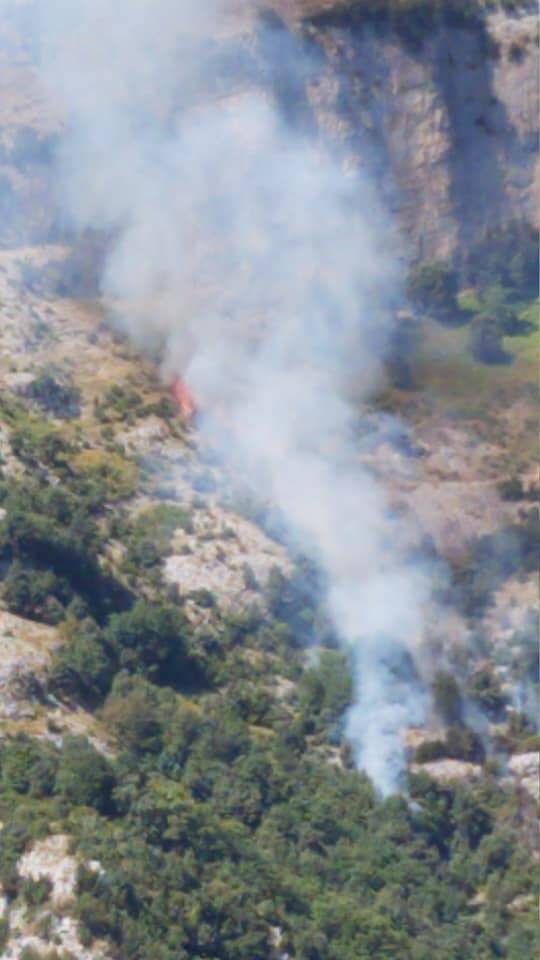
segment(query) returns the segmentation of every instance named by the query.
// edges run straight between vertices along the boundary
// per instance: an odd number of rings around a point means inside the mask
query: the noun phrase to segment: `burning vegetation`
[[[198,408],[194,395],[185,381],[181,378],[176,378],[171,385],[171,392],[175,402],[181,415],[186,422],[190,422],[196,415]]]

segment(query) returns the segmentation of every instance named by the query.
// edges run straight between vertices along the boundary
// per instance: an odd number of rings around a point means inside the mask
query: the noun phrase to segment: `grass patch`
[[[136,465],[116,453],[99,450],[86,450],[79,453],[73,460],[73,470],[86,480],[98,482],[106,486],[107,499],[114,502],[132,496],[137,489],[138,477],[138,470]]]
[[[416,381],[420,389],[429,391],[435,402],[460,415],[483,416],[487,411],[491,415],[504,404],[508,404],[530,394],[537,381],[538,347],[538,312],[536,304],[531,304],[522,313],[524,319],[534,321],[537,327],[524,335],[504,338],[504,348],[513,355],[513,362],[507,365],[487,365],[475,361],[470,354],[468,327],[449,328],[430,321],[423,323],[422,342],[415,371]]]

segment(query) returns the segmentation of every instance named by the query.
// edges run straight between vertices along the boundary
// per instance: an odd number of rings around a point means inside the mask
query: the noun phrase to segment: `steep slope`
[[[51,202],[50,152],[60,120],[46,117],[30,75],[31,53],[18,33],[16,63],[2,63],[3,223],[0,262],[0,884],[0,951],[5,959],[158,960],[199,957],[214,960],[360,960],[386,956],[396,960],[531,960],[537,953],[532,874],[539,855],[534,815],[538,743],[534,721],[537,674],[534,500],[539,490],[534,457],[536,347],[529,329],[504,341],[516,360],[490,367],[470,357],[467,328],[417,316],[422,342],[412,350],[410,382],[404,387],[389,376],[369,408],[357,404],[358,460],[384,484],[393,513],[410,519],[411,547],[435,570],[436,603],[427,611],[421,675],[432,701],[423,729],[403,730],[410,765],[404,796],[380,800],[365,776],[354,769],[342,725],[352,694],[348,665],[320,603],[325,588],[316,569],[282,542],[273,512],[243,494],[239,477],[228,477],[195,422],[185,423],[151,357],[144,358],[118,331],[106,304],[65,294],[93,293],[104,241],[86,236],[74,255]],[[229,87],[217,93],[230,112],[249,89],[278,100],[294,124],[312,125],[345,151],[347,167],[363,165],[379,179],[409,241],[408,258],[457,257],[490,225],[528,216],[532,188],[535,56],[532,14],[492,13],[485,28],[441,24],[413,50],[387,25],[359,22],[331,4],[295,7],[276,8],[318,53],[316,74],[282,78],[243,5],[218,53],[235,54]],[[399,664],[406,681],[417,682],[407,663]],[[485,43],[499,37],[499,58]],[[278,23],[278,42],[290,36]]]

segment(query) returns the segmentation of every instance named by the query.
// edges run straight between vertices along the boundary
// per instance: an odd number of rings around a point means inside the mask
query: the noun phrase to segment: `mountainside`
[[[538,158],[537,19],[530,6],[419,3],[275,2],[270,9],[235,3],[195,50],[163,47],[173,66],[162,87],[130,48],[109,4],[81,2],[81,14],[102,16],[104,65],[112,45],[144,78],[133,113],[148,154],[117,154],[96,135],[88,171],[87,215],[67,216],[65,179],[85,137],[70,141],[74,127],[95,123],[94,112],[62,111],[38,54],[34,26],[40,4],[9,3],[0,30],[0,954],[3,960],[436,960],[533,960],[539,949],[534,887],[539,852],[535,815],[538,788],[537,499]],[[60,4],[74,32],[64,37],[85,110],[110,89],[84,85],[88,30],[75,30],[76,4]],[[345,203],[367,203],[365,232],[348,234],[327,183],[373,183],[382,201],[343,192]],[[367,272],[354,325],[376,349],[348,335],[339,294],[360,236],[359,269]],[[202,205],[178,204],[174,191],[139,196],[148,172],[164,166],[180,198],[202,188]],[[217,152],[204,121],[207,105],[222,134],[221,163],[203,151],[184,162],[200,129]],[[183,248],[189,282],[175,282],[181,265],[170,224],[184,216],[193,250]],[[250,218],[250,183],[261,177],[265,230]],[[132,36],[150,48],[167,31],[143,18]],[[291,501],[321,535],[311,540],[289,522]],[[378,779],[377,751],[386,752],[391,738],[391,787]],[[277,159],[268,195],[258,135]],[[341,637],[353,597],[362,642]],[[250,456],[276,445],[275,488],[268,486],[269,461]],[[343,380],[311,376],[321,355],[329,370],[344,366]],[[129,70],[109,93],[130,105]],[[380,210],[390,230],[372,250],[364,235],[378,236]],[[97,217],[109,168],[120,174]],[[154,9],[176,24],[176,5],[159,0]],[[301,197],[284,234],[282,190],[286,205]],[[149,240],[136,232],[140,209],[148,212]],[[293,332],[297,303],[308,314],[297,339]],[[297,256],[305,237],[322,259]],[[312,165],[306,141],[331,160]],[[367,281],[379,271],[389,302]],[[323,314],[335,330],[336,350],[324,335]],[[182,134],[178,179],[175,123]],[[309,432],[293,432],[307,412]],[[269,370],[269,394],[256,392]],[[284,338],[265,340],[274,323]],[[308,470],[293,447],[299,436]]]
[[[277,16],[284,18],[275,41],[287,48],[290,29],[314,51],[318,68],[281,79],[273,45],[262,42],[250,6],[237,8],[229,33],[218,38],[217,59],[224,58],[228,67],[227,84],[210,92],[226,105],[254,88],[276,96],[306,123],[312,123],[338,145],[348,169],[365,169],[378,183],[407,240],[405,257],[421,259],[450,258],[463,266],[468,248],[491,228],[522,219],[538,224],[540,186],[538,160],[538,26],[535,6],[524,4],[510,10],[497,8],[478,21],[421,23],[411,28],[378,19],[353,3],[274,3]],[[55,226],[46,171],[60,119],[45,100],[31,63],[23,24],[22,33],[5,24],[10,59],[3,71],[5,93],[1,105],[4,181],[1,235],[10,243],[10,232],[22,231],[26,239],[41,239]],[[20,174],[32,166],[32,182]]]
[[[370,173],[379,173],[408,241],[407,255],[422,259],[453,258],[463,265],[468,248],[490,228],[515,219],[538,219],[538,27],[536,11],[520,11],[514,16],[498,9],[479,24],[464,26],[442,23],[412,45],[384,27],[347,25],[347,14],[328,14],[329,26],[315,26],[315,35],[327,58],[311,97],[320,123],[344,144],[350,164],[366,165]]]

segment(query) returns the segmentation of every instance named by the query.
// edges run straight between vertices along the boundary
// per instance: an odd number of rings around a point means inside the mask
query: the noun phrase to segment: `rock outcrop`
[[[388,203],[398,217],[409,246],[405,254],[423,259],[454,257],[458,263],[469,246],[491,227],[513,220],[537,221],[539,181],[538,152],[538,57],[536,12],[525,10],[512,14],[500,10],[488,16],[484,22],[469,26],[441,25],[416,48],[411,48],[394,32],[373,26],[332,19],[332,25],[314,27],[314,39],[324,52],[324,65],[313,81],[309,96],[318,124],[345,149],[350,166],[364,168],[379,180]]]

